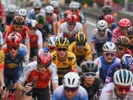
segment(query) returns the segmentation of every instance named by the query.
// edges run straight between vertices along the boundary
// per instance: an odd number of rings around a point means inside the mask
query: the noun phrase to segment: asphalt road
[[[96,19],[88,16],[86,16],[87,27],[88,41],[89,45],[91,41],[91,34],[93,29],[94,29],[96,25],[95,22],[96,24]],[[32,9],[32,7],[25,7],[28,11]]]

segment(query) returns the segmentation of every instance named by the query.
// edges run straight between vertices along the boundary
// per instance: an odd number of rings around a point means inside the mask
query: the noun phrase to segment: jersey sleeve
[[[1,49],[0,52],[0,68],[4,69],[4,63],[5,55],[3,51]]]
[[[0,32],[0,43],[2,46],[4,42],[3,39],[3,35],[1,31]]]
[[[77,59],[76,61],[76,56],[73,54],[72,58],[71,56],[72,61],[71,65],[72,63],[71,67],[72,71],[77,71],[77,61],[76,63]]]
[[[90,45],[88,43],[86,46],[86,51],[85,55],[86,55],[85,59],[87,60],[91,60],[92,58]]]
[[[57,34],[58,37],[63,37],[63,29],[64,23],[62,23],[59,28]]]
[[[6,26],[4,33],[4,41],[6,41],[6,39],[10,32],[11,31],[10,26]]]
[[[57,24],[57,15],[55,14],[53,14],[53,24]]]
[[[24,30],[25,33],[24,42],[30,42],[30,32],[27,26],[23,26],[25,27],[25,32]]]
[[[25,67],[29,60],[28,57],[29,59],[28,54],[28,53],[25,49],[21,48],[22,50],[22,55],[23,67]]]
[[[97,30],[95,29],[92,31],[91,42],[96,42],[96,35],[95,35],[97,32]]]
[[[107,31],[108,33],[108,41],[111,41],[112,39],[112,34],[111,30],[108,29]]]
[[[43,44],[42,33],[38,30],[37,29],[38,38],[38,42],[37,40],[38,45],[42,45]]]
[[[102,63],[100,59],[101,58],[98,58],[94,60],[94,63],[98,65],[98,71],[95,73],[100,74],[100,69],[102,65]]]
[[[58,81],[57,68],[55,64],[53,62],[51,66],[52,72],[52,82],[58,82]]]

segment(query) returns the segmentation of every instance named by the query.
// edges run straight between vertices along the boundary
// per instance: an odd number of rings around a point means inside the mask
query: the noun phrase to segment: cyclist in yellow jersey
[[[55,43],[56,45],[56,51],[52,52],[53,60],[54,64],[55,63],[57,67],[57,72],[59,79],[59,85],[63,84],[62,83],[62,79],[65,74],[71,71],[73,71],[77,72],[77,67],[76,58],[74,54],[69,51],[68,52],[69,41],[68,39],[64,37],[60,37],[59,39],[58,37]]]
[[[87,37],[83,32],[79,32],[75,37],[75,42],[71,43],[68,48],[68,50],[74,53],[77,59],[77,65],[80,66],[80,65],[83,61],[87,61],[92,59],[91,50],[90,46],[87,42]]]

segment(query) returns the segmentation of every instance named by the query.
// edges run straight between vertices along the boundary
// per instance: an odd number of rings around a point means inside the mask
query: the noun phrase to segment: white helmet
[[[77,2],[72,1],[69,5],[69,8],[72,9],[79,9],[80,8],[80,4]]]
[[[48,13],[53,13],[54,12],[54,8],[51,6],[46,6],[45,8],[45,12]]]
[[[114,43],[112,42],[107,42],[102,46],[102,50],[105,52],[116,52],[116,47]]]
[[[68,72],[63,78],[63,84],[65,87],[74,88],[81,86],[80,85],[80,78],[78,74],[74,72]]]
[[[131,71],[124,69],[120,69],[118,70],[114,73],[113,80],[115,84],[123,86],[127,86],[132,85],[133,81],[133,75]]]
[[[51,5],[55,8],[59,7],[59,5],[58,1],[51,1],[50,4]]]
[[[28,23],[28,27],[36,27],[38,23],[36,20],[31,19]]]
[[[15,13],[16,10],[16,6],[14,5],[9,5],[8,10],[9,12],[14,13]]]
[[[56,35],[52,35],[47,41],[48,46],[56,46],[55,43],[58,37]]]
[[[25,9],[20,9],[19,11],[19,15],[22,16],[26,16],[27,14],[27,10]]]
[[[33,3],[33,7],[36,8],[41,8],[42,7],[42,3],[40,1],[36,1]]]
[[[108,23],[104,20],[99,20],[96,25],[99,30],[106,30],[104,29],[108,28]]]

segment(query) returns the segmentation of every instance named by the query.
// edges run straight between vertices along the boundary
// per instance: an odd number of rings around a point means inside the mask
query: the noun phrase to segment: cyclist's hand
[[[28,92],[31,90],[31,84],[29,83],[27,83],[25,87],[24,86],[23,91]]]
[[[96,54],[96,51],[94,50],[90,53],[92,53],[92,55]]]

